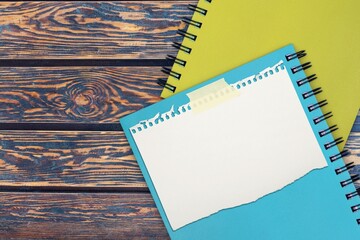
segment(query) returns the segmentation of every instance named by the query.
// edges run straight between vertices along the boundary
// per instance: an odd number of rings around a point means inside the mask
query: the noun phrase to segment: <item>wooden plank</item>
[[[356,174],[360,175],[360,132],[352,132],[349,137],[347,142],[344,148],[349,150],[351,154],[350,155],[345,157],[344,159],[345,163],[349,163],[353,162],[355,163],[355,167],[349,172],[352,174]],[[360,188],[360,181],[358,181],[355,183],[356,187]],[[360,118],[356,118],[358,119],[356,120],[360,122]]]
[[[58,132],[36,131],[25,132],[21,131],[0,131],[0,137],[1,141],[0,150],[0,188],[5,186],[38,187],[86,188],[103,187],[108,187],[120,189],[138,189],[147,190],[145,182],[135,159],[124,135],[123,132]]]
[[[141,240],[150,239],[158,239],[160,240],[169,239],[164,226],[150,194],[96,194],[84,193],[70,194],[58,193],[54,194],[48,193],[10,193],[2,192],[0,195],[0,238],[3,239],[137,239]]]
[[[356,119],[351,131],[354,132],[360,132],[360,111],[359,111]]]
[[[29,67],[15,68],[0,68],[0,123],[54,123],[117,123],[121,117],[145,107],[160,100],[159,96],[162,89],[156,82],[157,78],[165,77],[160,67],[72,67],[64,69],[60,67],[50,68],[41,67],[35,68]]]
[[[348,156],[344,158],[345,163],[349,163],[353,162],[355,163],[355,167],[349,172],[352,174],[356,174],[360,175],[360,111],[359,111],[351,132],[344,148],[349,150],[351,154]],[[355,183],[356,187],[360,189],[360,180]]]
[[[354,162],[358,165],[360,166],[360,132],[352,132],[349,137],[347,142],[345,146],[345,149],[348,149],[351,153],[352,154],[344,158],[345,162],[349,163],[350,162]],[[360,175],[360,172],[359,173]]]
[[[0,59],[10,59],[77,58],[99,58],[132,59],[136,58],[143,59],[163,59],[168,54],[176,54],[177,50],[170,46],[173,41],[181,42],[182,38],[176,34],[177,29],[186,27],[180,20],[186,16],[191,16],[192,12],[186,7],[190,3],[196,3],[196,0],[188,1],[125,1],[117,2],[113,1],[105,2],[101,1],[97,2],[76,1],[70,2],[0,2]]]
[[[162,89],[156,82],[158,78],[167,78],[162,72],[160,67],[137,67],[69,67],[65,68],[59,67],[24,67],[0,68],[0,123],[50,123],[54,122],[61,123],[117,123],[121,117],[161,100],[159,96]],[[353,126],[353,131],[360,131],[360,116]]]
[[[40,131],[0,131],[0,137],[1,141],[0,150],[0,187],[53,187],[70,188],[110,188],[123,190],[130,189],[146,190],[146,186],[140,170],[124,135],[123,132],[76,132]],[[345,163],[355,162],[357,165],[351,173],[360,174],[360,133],[352,133],[346,146],[351,151],[351,155],[345,158]]]

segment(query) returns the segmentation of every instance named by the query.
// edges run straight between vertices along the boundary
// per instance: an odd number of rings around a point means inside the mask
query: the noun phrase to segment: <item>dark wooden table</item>
[[[188,3],[196,4],[196,0],[174,1],[70,2],[0,2],[0,223],[0,239],[169,239],[166,231],[119,123],[119,118],[158,101],[161,87],[156,84],[157,78],[165,78],[159,68],[171,64],[164,60],[167,54],[176,54],[176,50],[170,46],[172,42],[182,40],[176,33],[177,29],[186,27],[180,20],[185,16],[191,16],[191,11],[186,8]],[[357,162],[357,167],[354,171],[360,172],[360,117],[358,117],[347,145],[353,154],[345,160]]]

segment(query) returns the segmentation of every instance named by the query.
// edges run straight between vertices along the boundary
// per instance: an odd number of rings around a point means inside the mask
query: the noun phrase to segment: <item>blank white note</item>
[[[240,89],[238,95],[201,112],[190,111],[133,134],[134,138],[154,185],[171,226],[174,230],[224,209],[247,204],[275,191],[279,190],[315,169],[328,166],[302,108],[286,69],[270,75],[264,79]]]

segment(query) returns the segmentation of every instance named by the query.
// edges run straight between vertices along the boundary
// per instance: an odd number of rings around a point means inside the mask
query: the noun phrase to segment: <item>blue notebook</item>
[[[299,59],[305,55],[304,51],[295,52],[294,46],[290,45],[276,51],[123,118],[120,121],[144,176],[171,239],[194,239],[198,240],[229,239],[358,239],[360,235],[360,199],[353,182],[360,178],[347,172],[353,167],[353,163],[345,164],[342,159],[346,151],[339,152],[337,146],[342,140],[333,138],[332,133],[337,130],[337,126],[328,126],[326,120],[332,116],[332,112],[322,112],[321,107],[328,104],[321,89],[311,89],[309,82],[315,80],[316,76],[312,74],[306,76],[305,70],[311,67],[310,63],[300,64]]]

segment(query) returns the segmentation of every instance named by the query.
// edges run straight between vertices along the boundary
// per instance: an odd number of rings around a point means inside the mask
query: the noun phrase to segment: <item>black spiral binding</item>
[[[360,180],[360,175],[350,175],[350,178],[342,181],[341,180],[340,184],[343,188]],[[335,174],[339,175],[350,170],[355,167],[354,162],[351,162],[339,168],[335,169]],[[298,59],[306,56],[305,50],[303,50],[298,52],[291,54],[285,56],[287,61],[290,61],[297,58]],[[295,74],[303,70],[310,69],[311,65],[310,61],[305,63],[291,69],[292,73]],[[319,136],[323,137],[339,129],[336,124],[325,129],[318,132]],[[339,153],[332,156],[330,156],[330,162],[334,162],[350,154],[349,150],[344,150]],[[305,78],[300,79],[296,82],[299,87],[312,81],[316,80],[316,73]],[[313,119],[314,124],[319,124],[319,123],[332,117],[334,115],[330,112],[326,113]],[[344,141],[341,137],[323,145],[327,151],[328,150],[336,146]],[[310,112],[322,107],[327,104],[327,100],[323,100],[318,102],[307,107]],[[313,96],[322,92],[321,88],[317,88],[308,92],[304,92],[301,96],[305,99],[309,97]],[[358,188],[356,191],[346,194],[346,199],[350,200],[351,199],[360,196],[360,191]],[[356,212],[360,210],[360,203],[351,207],[352,212]],[[360,219],[356,219],[357,222],[360,226]]]
[[[194,14],[200,14],[206,17],[208,10],[198,6],[189,3],[188,8],[194,12]],[[185,29],[190,25],[200,29],[202,26],[202,22],[196,21],[185,16],[182,20],[186,25]],[[176,33],[184,38],[187,38],[193,41],[196,41],[197,37],[196,35],[191,33],[183,29],[179,29]],[[171,91],[171,92],[175,92],[177,86],[167,83],[167,79],[158,79],[157,83],[161,86]],[[178,80],[182,79],[181,78],[181,74],[176,72],[169,68],[163,66],[162,72]],[[188,54],[191,54],[192,49],[189,47],[177,42],[173,42],[172,46],[180,51],[182,51]],[[174,64],[177,64],[181,66],[185,67],[187,62],[172,55],[168,55],[166,59],[170,61]],[[211,4],[212,0],[199,0],[201,1],[205,1]]]

